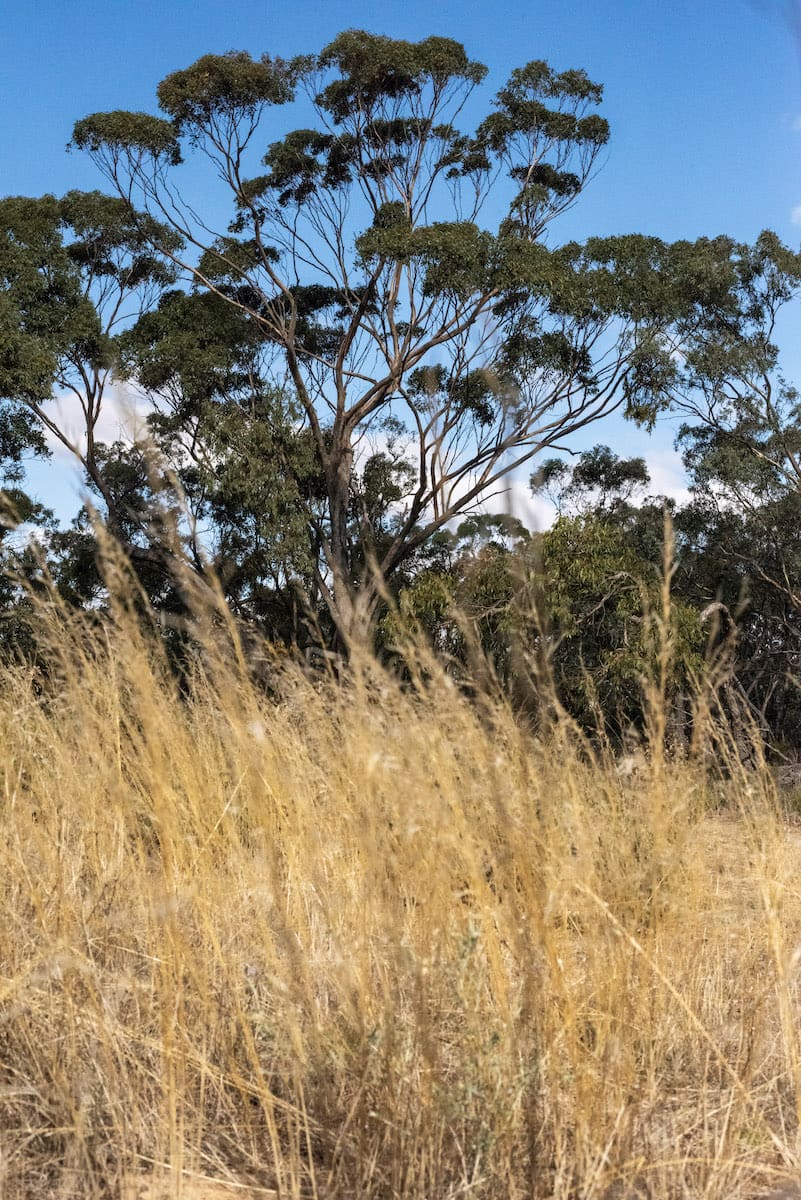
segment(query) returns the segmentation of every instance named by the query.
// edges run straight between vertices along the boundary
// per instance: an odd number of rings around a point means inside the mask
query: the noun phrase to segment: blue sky
[[[358,0],[337,4],[296,0],[293,5],[237,0],[4,0],[0,74],[0,194],[36,194],[103,185],[88,159],[64,152],[74,120],[90,112],[115,108],[154,109],[154,87],[167,72],[187,65],[203,53],[238,49],[286,56],[319,48],[342,28],[358,27],[414,39],[434,33],[455,37],[491,69],[487,88],[500,86],[511,68],[534,58],[545,58],[558,68],[580,66],[605,87],[604,113],[612,125],[612,138],[602,169],[579,204],[561,225],[565,238],[639,230],[669,239],[725,232],[748,241],[768,226],[795,247],[801,240],[801,44],[792,17],[801,11],[801,0],[513,0],[471,5],[468,0]],[[667,465],[673,432],[665,427],[652,441],[617,422],[592,430],[590,441],[606,440],[623,452],[644,452]],[[788,361],[801,372],[801,352],[788,339]]]

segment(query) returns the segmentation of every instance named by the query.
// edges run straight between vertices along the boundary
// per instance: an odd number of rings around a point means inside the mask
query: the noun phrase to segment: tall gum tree
[[[60,198],[49,195],[36,198],[10,196],[0,199],[0,430],[24,428],[34,450],[43,455],[56,444],[74,456],[103,506],[109,528],[132,558],[168,573],[170,553],[165,543],[154,538],[151,517],[145,507],[133,507],[111,481],[105,449],[97,438],[99,423],[117,367],[116,345],[120,332],[150,309],[165,288],[175,283],[178,274],[174,259],[180,248],[180,238],[169,226],[133,209],[123,198],[75,190]]]
[[[487,73],[456,41],[435,36],[416,43],[348,30],[317,54],[286,61],[237,52],[207,56],[165,78],[156,90],[162,116],[119,111],[89,115],[74,126],[73,145],[89,152],[124,201],[172,233],[169,243],[157,233],[153,242],[197,287],[226,299],[259,331],[274,386],[298,406],[324,485],[324,502],[304,512],[318,586],[343,646],[369,628],[384,584],[439,529],[496,491],[523,463],[619,407],[638,419],[652,419],[679,386],[678,366],[699,322],[734,305],[729,268],[737,247],[726,239],[672,245],[635,235],[556,245],[550,227],[580,196],[609,137],[608,125],[597,111],[603,90],[580,70],[556,71],[540,60],[515,69],[472,130],[459,125]],[[361,448],[388,428],[405,442],[403,484],[381,539],[359,505]],[[199,212],[204,198],[182,196],[180,167],[185,154],[201,155],[231,197],[231,224],[217,232]],[[300,98],[309,127],[265,133],[277,109]]]

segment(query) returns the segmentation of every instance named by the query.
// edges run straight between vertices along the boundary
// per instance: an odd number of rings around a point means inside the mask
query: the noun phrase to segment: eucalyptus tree
[[[733,245],[723,239],[674,246],[636,235],[557,245],[549,232],[554,221],[575,203],[597,167],[610,130],[597,111],[603,90],[581,70],[556,71],[540,60],[515,69],[478,119],[467,126],[487,71],[454,40],[434,36],[415,43],[349,30],[319,52],[287,61],[238,52],[206,56],[166,77],[156,89],[162,115],[116,111],[91,115],[77,122],[72,143],[90,152],[123,201],[180,237],[181,247],[156,233],[153,242],[197,287],[232,304],[261,338],[271,395],[285,395],[295,430],[306,438],[323,491],[309,500],[297,489],[316,582],[343,644],[373,618],[382,588],[438,531],[493,493],[523,464],[619,406],[641,419],[651,418],[676,385],[676,364],[701,312],[730,305],[726,265]],[[365,505],[364,463],[375,452],[396,496],[384,508],[379,537]],[[201,196],[182,194],[183,156],[201,155],[215,181]],[[212,219],[228,195],[228,228]],[[278,129],[275,114],[283,106],[289,115]]]
[[[690,353],[682,365],[683,386],[680,407],[688,418],[678,437],[699,487],[712,487],[737,507],[748,508],[768,497],[790,492],[801,495],[801,397],[796,387],[786,380],[780,365],[779,332],[787,310],[801,296],[801,254],[788,249],[772,232],[763,232],[752,247],[740,246],[730,268],[733,305],[697,330]]]
[[[265,341],[257,326],[213,292],[165,291],[158,304],[121,335],[118,344],[118,372],[142,389],[152,406],[147,422],[151,444],[181,490],[183,544],[192,566],[202,574],[212,571],[233,611],[244,620],[255,622],[274,640],[302,641],[302,625],[318,626],[321,606],[311,562],[307,513],[322,506],[324,491],[307,434],[299,427],[300,409],[270,385],[265,367]]]
[[[152,507],[132,498],[131,490],[116,487],[108,450],[98,440],[99,423],[117,372],[117,344],[120,333],[154,304],[164,288],[174,284],[178,275],[174,259],[181,239],[168,225],[155,223],[147,214],[134,212],[125,200],[95,192],[71,192],[60,199],[50,195],[38,198],[6,197],[0,203],[0,423],[33,453],[46,456],[55,445],[68,452],[81,465],[111,530],[138,560],[163,566],[168,552],[163,539],[154,536]]]

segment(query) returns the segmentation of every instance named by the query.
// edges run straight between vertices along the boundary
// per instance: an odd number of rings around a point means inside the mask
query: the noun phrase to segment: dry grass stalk
[[[427,663],[425,689],[404,688],[366,662],[343,684],[314,682],[285,666],[269,699],[249,684],[240,664],[209,646],[194,679],[180,693],[156,646],[122,607],[108,636],[92,643],[69,618],[50,617],[59,666],[45,686],[29,669],[4,667],[0,692],[0,824],[0,1194],[4,1200],[39,1197],[168,1197],[475,1198],[753,1197],[800,1172],[801,1049],[798,1034],[801,844],[779,811],[770,774],[729,764],[726,814],[716,813],[703,759],[674,761],[650,752],[629,775],[594,757],[566,721],[538,739],[522,730],[500,700],[477,706]]]

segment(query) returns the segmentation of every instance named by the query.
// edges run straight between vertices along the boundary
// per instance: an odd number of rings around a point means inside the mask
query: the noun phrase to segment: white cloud
[[[686,476],[680,455],[675,449],[660,449],[646,452],[644,456],[651,480],[648,490],[649,494],[665,496],[675,500],[679,505],[687,503],[690,497]]]
[[[508,514],[517,518],[529,530],[545,530],[554,522],[556,514],[555,508],[546,497],[533,495],[528,482],[529,473],[522,478],[518,477],[506,481],[501,486],[503,490],[487,499],[479,501],[475,507],[477,511],[495,514]]]
[[[534,462],[523,476],[513,478],[507,485],[503,493],[476,505],[479,511],[497,513],[506,512],[518,517],[526,527],[532,530],[546,530],[551,526],[556,516],[556,510],[546,496],[532,495],[528,481]],[[643,454],[650,477],[650,482],[646,490],[647,496],[662,496],[675,500],[679,506],[686,504],[690,498],[687,478],[679,452],[670,447],[658,448],[646,447]]]
[[[64,523],[71,520],[86,495],[86,485],[81,466],[76,457],[61,441],[44,430],[51,456],[48,460],[32,459],[26,466],[27,486],[34,497],[54,511],[57,518]],[[144,431],[144,421],[149,409],[147,402],[129,385],[113,383],[106,391],[100,416],[95,429],[96,441],[110,443],[118,440],[130,443]],[[81,449],[85,447],[85,423],[78,398],[70,392],[54,398],[48,407],[48,414],[74,445]]]
[[[95,427],[95,441],[109,443],[119,440],[129,443],[145,432],[145,419],[150,409],[148,402],[132,387],[124,383],[113,382],[105,391],[100,416]],[[49,414],[68,439],[81,449],[86,445],[85,420],[77,397],[71,393],[64,393],[54,399]],[[55,458],[75,465],[76,471],[80,469],[73,454],[53,435],[46,432],[47,445]]]
[[[532,494],[529,483],[530,474],[536,465],[535,459],[518,474],[500,482],[492,494],[470,506],[469,511],[497,514],[508,513],[518,518],[531,531],[545,531],[552,525],[556,516],[556,509],[546,496]],[[691,497],[680,453],[670,447],[657,448],[646,446],[642,452],[650,477],[650,482],[646,490],[647,496],[662,496],[675,500],[679,506],[686,504]],[[454,527],[464,518],[460,517],[449,523]],[[464,482],[465,491],[471,484],[469,476]]]
[[[801,204],[794,207],[791,211],[790,218],[791,222],[795,225],[801,225]]]

